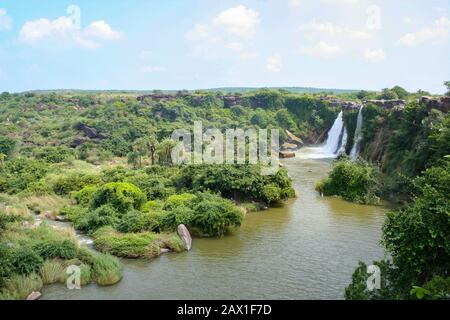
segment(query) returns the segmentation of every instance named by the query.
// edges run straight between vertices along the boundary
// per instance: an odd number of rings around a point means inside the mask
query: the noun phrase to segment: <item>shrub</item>
[[[272,183],[264,186],[262,192],[263,199],[266,203],[270,204],[278,201],[281,200],[281,188],[277,186],[278,185]]]
[[[59,195],[69,195],[71,192],[78,191],[88,186],[92,186],[100,184],[102,181],[101,176],[93,174],[76,173],[72,173],[67,175],[59,176],[52,182],[52,188],[55,193]]]
[[[100,187],[94,195],[92,203],[92,207],[95,209],[107,204],[111,205],[115,209],[120,213],[125,213],[133,208],[139,210],[145,202],[146,198],[142,191],[137,187],[131,183],[127,183],[113,182],[104,185]]]
[[[336,195],[341,197],[346,200],[364,204],[375,203],[379,201],[378,195],[379,191],[378,174],[377,168],[361,160],[353,162],[346,158],[335,162],[329,177],[319,182],[316,186],[316,190],[322,193],[326,196]]]
[[[15,273],[26,275],[33,273],[38,271],[40,266],[42,265],[43,261],[42,257],[35,251],[28,247],[23,246],[21,247],[15,248],[11,250],[8,258]]]
[[[188,207],[184,206],[178,206],[180,207],[175,207],[171,210],[166,212],[161,218],[160,223],[160,227],[164,230],[175,230],[178,225],[182,224],[189,225],[192,223],[194,216],[194,210]]]
[[[209,194],[202,194],[194,207],[194,213],[191,224],[193,227],[197,228],[206,236],[217,236],[219,237],[225,234],[228,229],[234,227],[238,227],[241,225],[243,218],[243,212],[230,201],[215,195]]]
[[[73,241],[68,239],[62,240],[48,240],[41,242],[39,242],[34,245],[34,250],[44,259],[51,259],[55,258],[68,259],[72,259],[76,257],[77,253],[77,245]]]
[[[11,194],[16,194],[22,192],[27,189],[30,184],[39,180],[45,176],[48,172],[49,168],[47,164],[43,162],[31,159],[20,158],[16,158],[6,162],[3,166],[0,166],[0,192],[5,192]]]
[[[183,194],[172,195],[167,198],[165,202],[164,209],[165,210],[171,210],[180,207],[187,207],[192,206],[193,202],[195,201],[196,197],[194,194],[187,193],[183,193]]]
[[[120,221],[119,213],[112,206],[108,204],[109,205],[104,205],[94,210],[89,211],[81,216],[75,222],[75,228],[85,231],[89,233],[93,232],[98,229],[105,226],[116,226]]]
[[[142,212],[151,212],[157,210],[163,209],[164,205],[164,202],[156,200],[150,200],[143,205],[141,209]]]
[[[75,150],[64,146],[59,146],[57,147],[44,147],[36,150],[35,152],[35,156],[37,159],[41,159],[49,163],[58,163],[66,161],[73,160],[75,157]]]
[[[85,186],[84,188],[79,191],[74,193],[74,198],[77,202],[79,205],[87,207],[90,206],[90,205],[97,190],[97,186],[88,185],[90,186]]]
[[[155,212],[149,213],[142,213],[136,210],[132,210],[122,217],[121,222],[117,226],[117,230],[124,233],[133,232],[152,231],[156,230],[160,227],[161,221],[154,213]]]

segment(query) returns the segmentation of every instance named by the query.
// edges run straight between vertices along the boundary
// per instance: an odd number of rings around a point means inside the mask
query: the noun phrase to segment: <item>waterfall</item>
[[[342,143],[343,134],[344,126],[343,115],[343,111],[341,111],[335,121],[332,127],[328,133],[328,136],[326,144],[324,148],[327,154],[337,154]]]
[[[361,132],[363,123],[363,115],[362,113],[364,106],[362,105],[359,110],[357,118],[357,125],[354,136],[354,143],[352,149],[350,153],[350,158],[355,161],[359,154],[360,150],[360,145],[362,138]]]
[[[345,148],[347,141],[348,134],[344,124],[343,117],[343,110],[338,115],[333,124],[332,128],[329,130],[327,140],[325,144],[321,146],[317,147],[305,147],[301,149],[297,154],[297,158],[309,159],[336,158],[340,153],[345,152]]]
[[[341,141],[341,145],[337,153],[339,155],[345,153],[347,141],[348,139],[348,135],[347,130],[344,125],[343,132]]]

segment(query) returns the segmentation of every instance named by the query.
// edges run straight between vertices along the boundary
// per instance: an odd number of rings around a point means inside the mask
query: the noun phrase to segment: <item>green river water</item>
[[[124,272],[122,281],[116,285],[108,287],[88,286],[78,290],[68,290],[64,285],[52,285],[43,289],[43,299],[268,299],[342,299],[345,287],[350,283],[352,273],[360,260],[370,263],[383,257],[383,251],[379,244],[382,225],[387,208],[379,206],[363,206],[332,198],[323,198],[314,191],[315,182],[326,176],[330,168],[331,159],[311,159],[298,157],[282,160],[299,192],[299,197],[288,201],[283,207],[248,214],[241,228],[233,234],[220,239],[194,239],[191,252],[165,254],[154,260],[123,260]]]

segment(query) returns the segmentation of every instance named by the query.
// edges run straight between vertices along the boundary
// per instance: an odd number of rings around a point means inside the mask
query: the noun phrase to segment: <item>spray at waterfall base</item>
[[[343,118],[343,111],[340,111],[331,128],[328,132],[327,139],[324,145],[316,147],[306,147],[301,149],[297,156],[299,159],[322,159],[335,158],[341,154],[345,154],[348,140],[348,133]],[[354,136],[354,142],[349,156],[353,161],[358,157],[360,149],[360,145],[362,138],[363,112],[363,106],[361,106],[358,113],[357,124]]]
[[[189,130],[183,129],[178,129],[173,132],[171,138],[177,143],[171,152],[172,162],[177,165],[186,164],[261,164],[261,175],[273,175],[277,173],[280,167],[279,154],[280,150],[279,133],[279,129],[227,129],[224,135],[219,129],[213,128],[209,128],[203,132],[203,126],[201,121],[195,121],[194,126],[193,135]]]

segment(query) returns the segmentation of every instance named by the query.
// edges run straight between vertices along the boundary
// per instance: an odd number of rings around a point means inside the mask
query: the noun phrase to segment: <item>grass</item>
[[[37,274],[34,273],[27,276],[19,275],[15,275],[5,280],[3,288],[0,293],[0,300],[23,300],[27,298],[29,294],[34,291],[38,291],[42,288],[43,282]]]
[[[127,258],[153,258],[159,256],[161,252],[161,248],[167,248],[178,253],[184,251],[183,241],[174,233],[166,234],[158,234],[150,232],[134,233],[120,233],[110,227],[104,227],[94,233],[94,245],[99,251],[109,253],[115,256]]]
[[[57,259],[54,259],[50,260],[46,260],[40,268],[39,273],[41,277],[43,284],[45,285],[57,283],[63,283],[66,277],[65,274],[65,268],[62,261]]]
[[[85,247],[80,248],[78,258],[86,264],[90,266],[90,271],[93,282],[94,280],[98,285],[105,286],[112,285],[120,281],[122,277],[122,266],[119,259],[108,254],[96,253]]]
[[[54,195],[50,195],[46,196],[30,196],[26,197],[22,200],[25,205],[33,211],[37,213],[43,213],[50,212],[52,217],[55,218],[60,212],[62,208],[70,204],[70,200],[62,198],[58,196]]]

